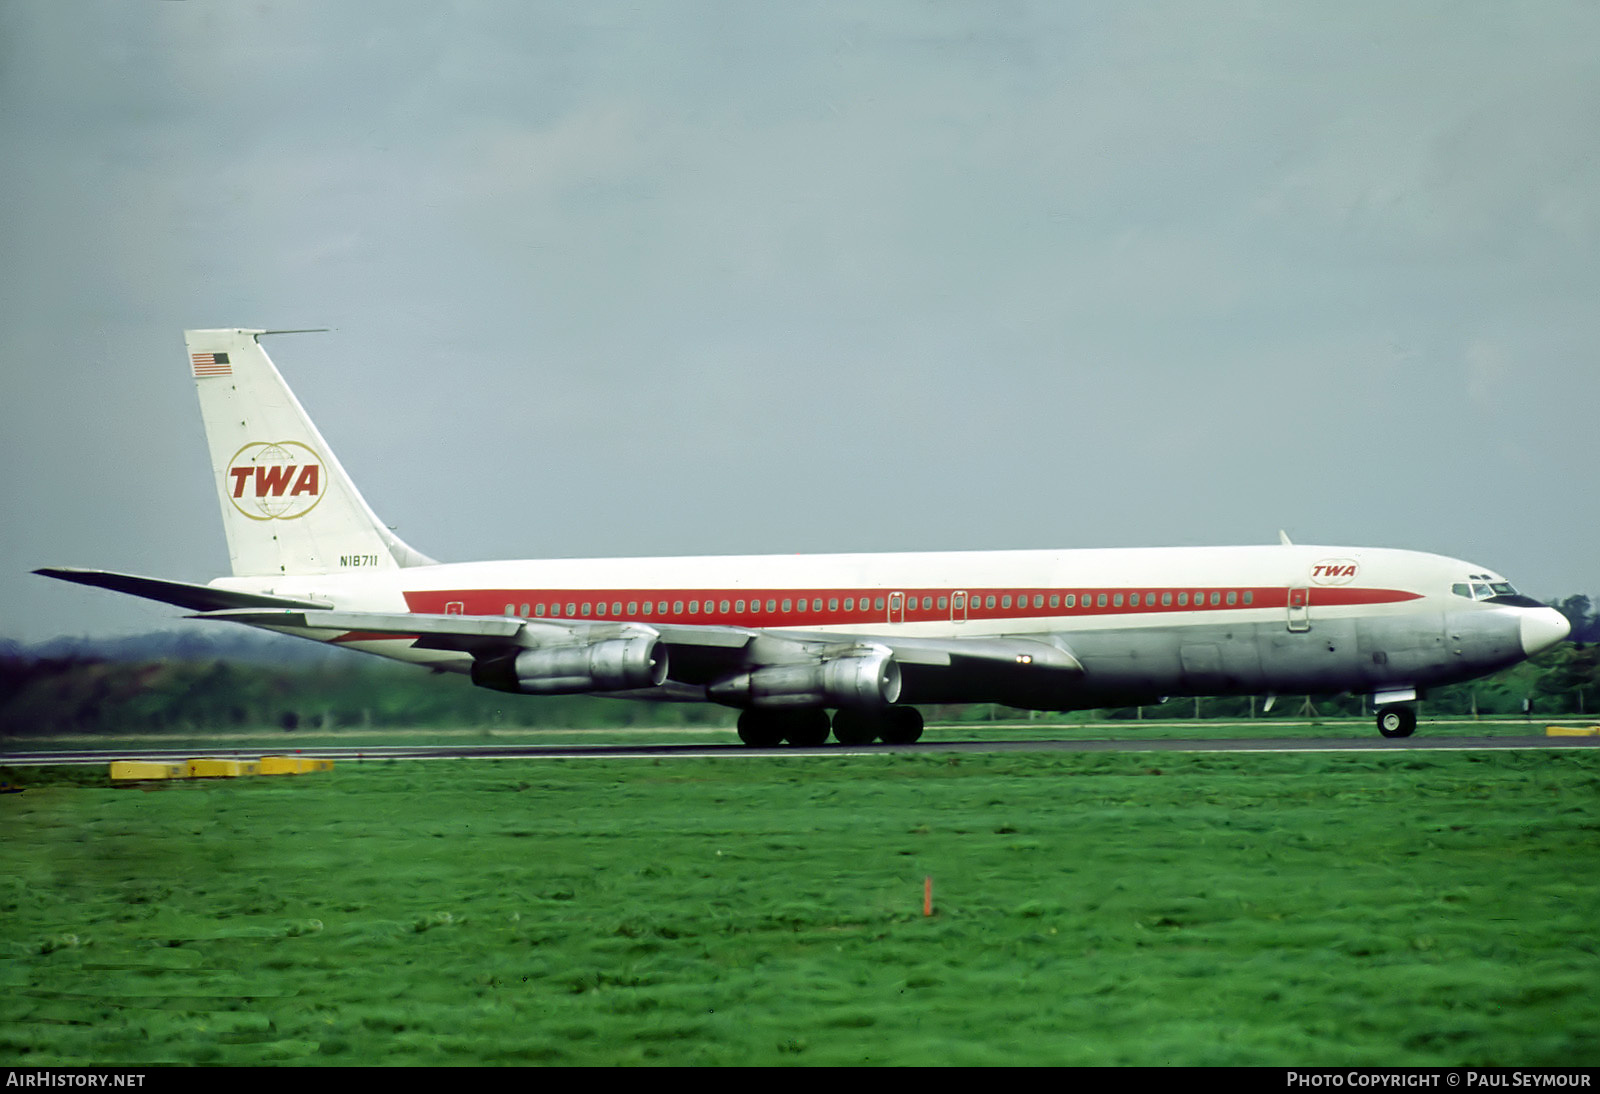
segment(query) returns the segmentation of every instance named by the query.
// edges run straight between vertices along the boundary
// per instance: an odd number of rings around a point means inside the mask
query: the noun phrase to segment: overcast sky
[[[415,546],[439,559],[1267,543],[1284,527],[1297,541],[1435,550],[1495,568],[1541,599],[1600,589],[1600,6],[1584,3],[634,3],[0,0],[0,636],[25,640],[166,628],[182,612],[30,575],[38,565],[81,565],[201,581],[227,571],[227,555],[181,332],[185,327],[335,327],[332,333],[270,339],[267,348],[377,512]]]

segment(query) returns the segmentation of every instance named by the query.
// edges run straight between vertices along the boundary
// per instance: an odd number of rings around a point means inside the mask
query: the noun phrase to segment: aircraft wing
[[[201,612],[195,618],[235,622],[259,627],[339,633],[317,636],[345,642],[387,638],[411,638],[417,648],[465,653],[480,661],[513,656],[524,650],[592,645],[614,639],[651,638],[666,646],[671,658],[670,681],[701,686],[728,674],[770,665],[818,663],[868,647],[888,650],[898,664],[935,672],[979,664],[1042,676],[1082,676],[1083,666],[1065,644],[1057,640],[995,636],[959,638],[773,631],[722,625],[693,625],[655,622],[530,619],[524,617],[286,608],[258,609],[247,608]]]

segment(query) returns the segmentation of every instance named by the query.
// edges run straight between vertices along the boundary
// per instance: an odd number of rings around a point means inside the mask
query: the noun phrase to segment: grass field
[[[108,787],[100,776],[25,769],[8,774],[30,788],[0,799],[0,1059],[9,1064],[939,1064],[1594,1065],[1600,1062],[1600,752],[1314,754],[1025,754],[344,764],[322,775]],[[923,917],[924,878],[933,878],[935,915]]]

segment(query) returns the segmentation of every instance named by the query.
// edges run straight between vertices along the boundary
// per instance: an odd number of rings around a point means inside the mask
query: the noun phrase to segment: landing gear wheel
[[[885,744],[910,744],[916,742],[922,735],[924,723],[921,713],[915,707],[890,707],[883,712],[883,719],[880,735]]]
[[[859,710],[841,708],[835,712],[832,723],[834,736],[840,745],[857,746],[870,744],[877,739],[880,728],[880,720],[872,714]]]
[[[817,747],[826,744],[830,727],[828,715],[824,709],[807,709],[794,711],[784,712],[784,740],[789,744],[796,747]]]
[[[737,724],[738,737],[746,745],[752,747],[775,747],[782,743],[785,727],[772,711],[747,709],[740,713]]]
[[[1377,724],[1380,734],[1386,738],[1404,738],[1412,735],[1416,725],[1416,713],[1412,708],[1404,706],[1390,706],[1381,708],[1377,712]]]

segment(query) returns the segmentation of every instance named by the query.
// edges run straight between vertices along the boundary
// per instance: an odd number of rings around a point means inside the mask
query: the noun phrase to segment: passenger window
[[[1161,605],[1164,607],[1170,607],[1172,604],[1172,594],[1169,592],[1165,592],[1161,594]]]
[[[880,597],[875,598],[875,609],[879,611],[884,610],[886,603],[885,598],[880,596]]]
[[[684,608],[684,601],[673,601],[673,615],[679,615],[683,614]]]
[[[596,606],[596,614],[602,617],[606,615],[606,604],[603,602],[599,602]]]
[[[1103,593],[1097,595],[1097,607],[1106,607],[1108,600],[1107,594]]]
[[[722,600],[719,606],[719,610],[723,613],[728,613],[730,609],[730,602],[727,600]]]
[[[1218,606],[1220,603],[1220,593],[1213,591],[1210,595],[1210,606]]]
[[[766,611],[769,613],[775,612],[777,602],[773,599],[768,599],[766,602]]]
[[[546,616],[546,606],[542,603],[535,605],[535,614],[540,617]]]
[[[581,614],[585,617],[591,616],[592,606],[591,602],[584,602],[581,607]]]
[[[1178,606],[1183,607],[1188,606],[1189,598],[1187,591],[1182,593],[1178,594]]]
[[[839,610],[839,599],[835,597],[836,598],[829,598],[828,605],[829,612],[835,612]]]
[[[1060,594],[1051,594],[1049,600],[1049,606],[1052,608],[1056,608],[1060,606]]]
[[[942,611],[947,609],[949,605],[949,598],[945,596],[940,596],[937,600],[937,608]]]
[[[638,614],[638,602],[628,602],[627,613],[630,616],[634,616]]]
[[[1011,606],[1012,599],[1010,595],[1002,595],[1000,604],[1003,609],[1009,609]]]
[[[1237,593],[1234,591],[1228,591],[1226,598],[1226,603],[1231,606],[1237,604]]]
[[[688,603],[688,611],[690,615],[698,614],[699,608],[699,601],[695,599],[691,599]]]
[[[665,601],[657,602],[657,612],[660,614],[667,614],[668,608],[668,602]]]
[[[814,611],[820,612],[822,608],[822,602],[821,598],[813,598],[811,604],[811,609]]]
[[[1253,592],[1249,591],[1243,592],[1243,603],[1250,606],[1253,602]]]
[[[1065,598],[1065,607],[1070,609],[1076,607],[1076,594],[1067,594]]]
[[[985,607],[991,609],[995,608],[996,598],[994,595],[987,595],[985,599]]]
[[[653,603],[649,601],[645,601],[642,606],[643,610],[643,615],[648,616],[652,614]]]
[[[577,611],[577,605],[573,602],[568,602],[566,609],[566,615],[570,617],[575,615]]]
[[[792,598],[785,598],[782,602],[782,611],[786,613],[790,612],[792,608]]]
[[[843,607],[846,612],[853,611],[855,607],[855,602],[853,597],[848,597],[844,599]]]

